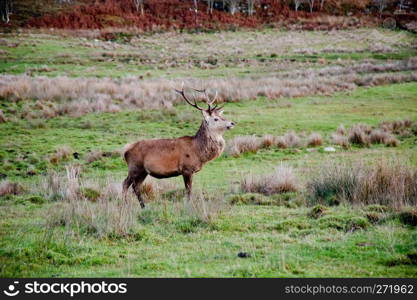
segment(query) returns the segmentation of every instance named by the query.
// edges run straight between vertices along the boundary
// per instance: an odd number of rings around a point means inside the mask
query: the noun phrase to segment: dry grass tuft
[[[0,123],[6,123],[7,121],[7,120],[2,110],[0,110]]]
[[[152,183],[153,182],[145,182],[141,185],[140,190],[141,194],[144,198],[145,203],[146,202],[149,202],[154,200],[156,199],[158,195],[156,189]]]
[[[95,161],[99,160],[103,158],[103,152],[101,151],[92,151],[88,153],[87,154],[85,159],[87,163],[91,163]]]
[[[398,139],[389,132],[382,129],[374,129],[369,136],[369,139],[371,143],[376,144],[384,144],[387,146],[391,147],[395,147],[399,145],[400,143]]]
[[[368,134],[372,131],[371,130],[368,125],[357,124],[359,125],[355,125],[349,130],[349,134],[348,139],[350,143],[362,146],[369,146],[370,142]]]
[[[395,137],[391,135],[390,135],[386,141],[385,140],[385,145],[389,147],[396,147],[400,145],[400,141]]]
[[[346,135],[347,133],[347,132],[343,124],[340,124],[336,131],[336,133],[342,136]]]
[[[209,224],[219,216],[227,207],[224,197],[219,196],[221,195],[210,196],[206,193],[200,191],[196,191],[193,195],[191,201],[185,204],[186,213],[192,217],[197,219],[205,223]]]
[[[122,198],[112,199],[112,201],[107,201],[100,198],[96,201],[92,202],[87,199],[77,199],[67,202],[57,202],[49,211],[47,224],[49,228],[60,227],[64,226],[66,230],[67,234],[78,236],[88,234],[101,238],[113,238],[126,237],[133,234],[132,230],[137,224],[138,215],[140,210],[137,205],[133,200],[124,201]]]
[[[234,157],[238,157],[239,156],[243,153],[251,152],[252,153],[256,153],[261,147],[261,142],[258,137],[252,136],[237,136],[228,142],[228,146],[226,150],[226,153]]]
[[[242,192],[249,193],[259,193],[267,195],[275,194],[279,193],[292,192],[298,191],[299,187],[298,181],[296,177],[292,168],[288,166],[282,165],[277,167],[274,173],[266,175],[256,175],[252,174],[246,177],[242,180],[240,185]]]
[[[7,180],[4,180],[0,182],[0,196],[13,195],[17,195],[23,192],[23,186],[20,184],[15,182],[11,182]]]
[[[375,129],[370,133],[369,138],[370,142],[373,144],[386,144],[387,141],[390,136],[390,134],[380,129]]]
[[[280,136],[278,136],[277,138],[276,136],[275,142],[276,146],[281,149],[286,149],[288,146],[286,141],[284,137]]]
[[[348,137],[340,134],[336,132],[336,133],[331,134],[331,135],[330,139],[332,144],[338,145],[343,147],[344,148],[349,148],[350,145]]]
[[[370,166],[366,166],[361,164],[349,165],[338,165],[326,166],[322,168],[318,175],[309,182],[308,187],[311,196],[314,202],[324,202],[331,205],[346,201],[355,204],[378,204],[398,208],[417,204],[417,169],[409,167],[399,162],[392,162],[380,160],[377,164]]]
[[[301,146],[301,140],[299,136],[293,131],[290,131],[284,135],[283,139],[285,142],[286,147],[296,148]]]
[[[54,164],[56,164],[63,160],[68,160],[71,156],[73,152],[72,148],[68,146],[61,146],[56,149],[55,153],[54,153],[50,156],[49,161]]]
[[[136,226],[138,215],[140,210],[136,200],[132,197],[128,197],[126,202],[122,197],[121,182],[115,182],[108,180],[102,183],[94,182],[82,182],[80,178],[81,176],[81,170],[79,166],[71,165],[73,166],[67,166],[65,175],[53,172],[48,177],[43,180],[41,185],[37,186],[38,192],[46,198],[57,202],[48,212],[48,219],[47,224],[49,228],[55,228],[64,226],[67,234],[78,236],[80,235],[89,234],[102,238],[110,238],[125,237],[132,233],[132,229]]]
[[[379,128],[384,131],[390,133],[395,134],[401,137],[410,137],[413,135],[417,135],[417,122],[414,122],[408,119],[403,120],[389,121],[384,121],[379,124]]]
[[[321,135],[318,133],[313,133],[308,137],[307,142],[308,146],[316,147],[317,146],[321,146],[323,144],[323,140]]]
[[[264,148],[269,148],[275,146],[276,142],[276,137],[275,137],[272,135],[265,135],[264,137],[263,135],[261,147]]]

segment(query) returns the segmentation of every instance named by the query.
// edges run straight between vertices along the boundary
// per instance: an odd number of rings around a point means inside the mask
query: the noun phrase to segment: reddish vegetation
[[[250,17],[241,13],[231,14],[225,11],[215,10],[211,13],[207,13],[207,8],[205,2],[199,2],[199,9],[196,17],[192,1],[170,0],[151,0],[145,1],[145,11],[144,16],[137,12],[132,0],[103,0],[76,6],[69,11],[46,15],[30,19],[26,25],[30,27],[43,27],[65,29],[101,29],[107,27],[134,27],[144,31],[156,31],[172,29],[176,30],[199,29],[209,30],[218,29],[232,29],[238,27],[255,27],[271,23],[288,24],[293,23],[305,29],[319,29],[323,27],[341,28],[358,25],[361,21],[337,22],[321,19],[322,14],[317,12],[309,13],[305,11],[294,12],[288,6],[273,0],[262,0],[255,14]],[[269,7],[264,10],[260,7]]]
[[[79,5],[69,12],[65,12],[55,15],[48,15],[30,20],[27,24],[32,27],[47,27],[73,29],[100,29],[106,27],[136,27],[146,31],[152,30],[183,29],[200,27],[210,29],[215,29],[224,26],[230,25],[250,27],[256,26],[256,20],[238,14],[233,16],[225,12],[218,11],[214,11],[212,15],[206,14],[206,8],[204,4],[199,4],[199,9],[196,22],[194,10],[192,10],[192,2],[186,2],[178,0],[152,1],[146,1],[144,16],[137,12],[131,0],[122,0],[118,1],[110,0],[106,0],[90,4]]]

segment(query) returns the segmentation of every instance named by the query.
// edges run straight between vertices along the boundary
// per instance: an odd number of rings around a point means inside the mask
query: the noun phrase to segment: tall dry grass
[[[117,112],[123,109],[133,108],[138,109],[152,109],[169,108],[184,101],[173,91],[184,82],[186,86],[209,88],[211,92],[217,90],[219,102],[235,102],[255,99],[261,95],[271,99],[283,97],[298,97],[312,95],[328,95],[335,92],[354,89],[358,86],[371,86],[398,82],[417,81],[417,73],[413,72],[417,69],[417,59],[409,59],[402,61],[381,64],[374,61],[347,66],[340,66],[287,72],[273,76],[253,78],[203,79],[152,79],[142,80],[137,77],[128,77],[121,79],[99,78],[39,77],[8,75],[0,75],[0,97],[14,102],[23,100],[26,104],[20,116],[24,118],[50,118],[62,115],[78,116],[94,112]],[[395,71],[412,71],[408,73],[382,73]],[[6,116],[9,111],[5,110]]]
[[[64,228],[66,235],[77,238],[81,238],[87,235],[99,238],[124,238],[134,236],[136,231],[141,225],[141,219],[150,214],[155,215],[159,218],[166,218],[167,206],[173,206],[169,210],[170,222],[178,223],[182,226],[193,226],[194,222],[207,224],[215,220],[227,207],[222,195],[213,195],[197,190],[190,201],[185,201],[184,194],[178,192],[178,185],[170,181],[159,181],[152,179],[146,181],[142,187],[142,191],[145,201],[149,203],[146,209],[142,210],[134,194],[131,190],[125,198],[122,192],[122,180],[116,180],[109,178],[100,181],[83,178],[81,167],[76,165],[68,165],[64,174],[53,171],[34,187],[35,191],[53,203],[51,207],[47,212],[47,226],[51,232],[57,228]]]
[[[323,202],[330,205],[345,202],[356,204],[378,204],[385,205],[396,208],[401,208],[407,206],[413,206],[417,205],[417,169],[398,161],[393,161],[381,160],[372,165],[364,165],[363,163],[349,164],[333,164],[322,167],[317,175],[312,178],[307,185],[309,194],[313,202]]]
[[[137,220],[140,210],[133,196],[127,198],[127,202],[122,196],[121,183],[108,180],[102,183],[83,181],[81,178],[81,170],[80,166],[70,165],[66,167],[65,175],[54,172],[42,180],[40,184],[35,187],[38,193],[42,195],[47,199],[55,201],[53,205],[48,211],[47,226],[51,229],[63,226],[67,234],[74,236],[78,236],[89,234],[99,238],[116,237],[123,237],[129,235],[133,229],[137,224]]]
[[[255,136],[236,136],[227,143],[226,153],[234,157],[238,157],[239,156],[243,153],[256,153],[261,147],[263,145],[260,139]]]
[[[294,192],[299,190],[300,186],[299,182],[296,176],[292,167],[284,165],[281,165],[276,168],[274,172],[270,174],[260,175],[251,174],[245,177],[241,180],[240,187],[242,192],[251,193],[260,193],[266,195],[276,194],[279,193]]]
[[[23,187],[20,183],[14,182],[12,182],[8,180],[3,180],[1,181],[0,182],[0,197],[2,196],[13,195],[17,195],[23,192],[24,188]]]
[[[303,147],[305,144],[301,138],[297,133],[293,131],[289,131],[282,136],[276,136],[268,134],[262,137],[250,136],[237,136],[228,141],[227,142],[225,151],[226,155],[237,157],[244,153],[255,153],[261,149],[267,149],[276,147],[281,149]],[[321,145],[323,141],[320,134],[314,132],[309,138],[307,142],[311,143],[312,146],[313,142],[316,146]]]
[[[409,119],[403,119],[405,120],[385,121],[381,122],[378,127],[374,127],[364,124],[356,124],[347,130],[342,124],[336,131],[330,135],[330,143],[338,145],[347,148],[352,144],[360,146],[368,146],[371,144],[384,144],[389,147],[396,147],[401,143],[396,136],[403,137],[409,137],[417,134],[417,123]]]

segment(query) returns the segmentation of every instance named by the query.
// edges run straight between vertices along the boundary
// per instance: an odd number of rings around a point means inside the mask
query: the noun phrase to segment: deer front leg
[[[191,199],[192,191],[192,178],[193,174],[191,173],[183,174],[183,177],[188,201],[192,200]]]

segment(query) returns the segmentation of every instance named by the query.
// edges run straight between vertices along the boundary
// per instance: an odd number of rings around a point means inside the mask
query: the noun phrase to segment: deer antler
[[[185,95],[184,90],[184,83],[182,83],[182,87],[181,91],[176,89],[174,90],[178,93],[183,97],[188,104],[192,106],[201,111],[204,110],[204,109],[198,106],[196,101],[194,98],[194,103],[193,103],[188,99],[187,98]]]
[[[208,111],[211,112],[217,109],[221,109],[223,107],[218,107],[217,103],[214,107],[212,105],[216,102],[218,94],[217,90],[214,97],[211,101],[209,98],[207,94],[206,89],[201,90],[193,89],[196,91],[202,93],[204,93],[205,97],[207,100],[206,102],[208,106]]]

